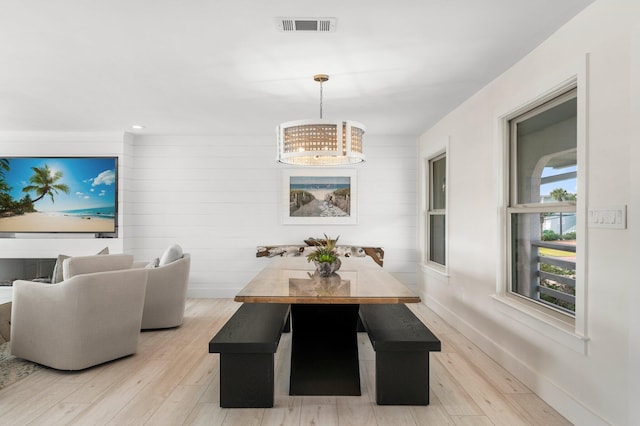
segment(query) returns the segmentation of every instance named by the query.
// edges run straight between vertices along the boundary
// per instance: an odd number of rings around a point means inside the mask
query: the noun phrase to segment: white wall
[[[305,237],[340,236],[340,243],[379,246],[385,248],[385,268],[406,284],[415,287],[416,237],[416,198],[415,139],[405,136],[365,136],[366,163],[351,167],[357,171],[358,187],[358,223],[354,225],[282,225],[282,170],[293,168],[275,163],[275,140],[272,132],[256,136],[135,136],[131,134],[0,134],[0,151],[3,155],[64,156],[117,155],[119,159],[119,239],[84,238],[79,236],[39,235],[34,238],[0,238],[0,257],[55,257],[60,253],[73,256],[91,254],[108,245],[112,253],[123,252],[134,254],[138,261],[160,257],[168,245],[179,242],[192,256],[189,296],[197,297],[233,297],[264,265],[267,259],[255,257],[256,246],[270,244],[302,244]]]
[[[137,259],[150,259],[160,256],[169,243],[180,243],[192,256],[189,295],[201,297],[233,297],[264,265],[267,259],[255,257],[256,246],[275,244],[303,244],[304,238],[340,235],[340,243],[381,246],[385,249],[385,267],[406,284],[415,285],[416,237],[416,199],[415,138],[396,136],[385,137],[365,135],[366,163],[350,167],[357,170],[358,190],[358,223],[354,225],[283,225],[282,171],[291,167],[275,163],[275,137],[270,131],[259,135],[167,136],[153,135],[135,136],[130,143],[133,159],[133,168],[128,186],[124,231],[127,251],[133,253]]]
[[[640,397],[640,348],[640,287],[636,278],[635,283],[630,282],[628,303],[629,317],[629,353],[630,367],[628,373],[630,379],[628,392],[629,400],[635,402],[629,404],[629,425],[640,420]],[[629,161],[632,166],[630,170],[630,180],[632,185],[628,215],[630,225],[628,276],[637,276],[637,269],[634,264],[640,257],[640,226],[636,225],[640,222],[640,192],[638,185],[640,178],[640,133],[629,131],[630,151]],[[631,91],[631,122],[637,125],[640,114],[640,66],[640,22],[638,22],[633,31],[631,38]]]
[[[589,7],[526,57],[423,134],[420,139],[420,158],[449,142],[449,276],[445,277],[425,269],[418,277],[418,287],[426,302],[575,424],[638,424],[638,385],[631,383],[638,380],[638,279],[631,277],[631,262],[637,259],[637,238],[632,243],[631,234],[638,236],[637,223],[639,174],[631,171],[630,158],[638,160],[637,144],[638,104],[635,98],[632,118],[631,89],[638,96],[638,85],[630,83],[639,76],[637,28],[633,45],[631,36],[640,19],[640,2],[632,0],[600,0]],[[508,316],[494,297],[500,277],[500,229],[505,223],[499,217],[502,156],[499,148],[501,141],[500,118],[576,75],[588,81],[586,160],[586,187],[579,189],[588,207],[629,205],[629,224],[626,230],[586,228],[587,249],[582,258],[586,265],[586,277],[578,277],[586,286],[586,351],[576,349],[576,344],[559,344],[560,340],[581,338],[559,329],[555,335],[539,333],[538,325],[513,320],[518,316]],[[630,63],[632,46],[635,60],[633,72]],[[629,248],[635,251],[635,258],[630,257]],[[588,52],[590,65],[585,65]]]

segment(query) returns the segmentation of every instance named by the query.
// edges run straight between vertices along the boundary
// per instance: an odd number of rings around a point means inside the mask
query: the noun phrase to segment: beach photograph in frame
[[[116,232],[117,210],[117,157],[0,157],[0,233],[112,233]]]
[[[357,224],[357,192],[356,171],[352,169],[343,170],[339,169],[322,169],[308,170],[287,170],[283,171],[284,224]]]

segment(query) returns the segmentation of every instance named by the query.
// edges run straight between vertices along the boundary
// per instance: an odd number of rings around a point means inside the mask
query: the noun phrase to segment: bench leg
[[[224,408],[270,408],[274,406],[274,353],[221,353],[220,358],[220,406]]]
[[[376,400],[378,405],[429,405],[429,352],[382,351],[376,353]]]

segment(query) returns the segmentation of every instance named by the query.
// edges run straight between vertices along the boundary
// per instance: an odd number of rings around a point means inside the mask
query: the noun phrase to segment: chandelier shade
[[[331,166],[353,164],[362,162],[366,159],[363,150],[363,135],[366,129],[361,123],[345,120],[330,121],[322,119],[322,83],[328,80],[328,76],[323,74],[314,76],[314,80],[320,82],[320,119],[312,119],[291,121],[280,124],[277,128],[277,161],[281,163],[304,166]]]
[[[351,121],[330,121],[309,119],[293,121],[282,123],[277,129],[277,136],[278,162],[289,164],[311,166],[317,165],[321,166],[325,165],[330,166],[360,163],[366,159],[363,150],[363,135],[366,129],[362,124]]]

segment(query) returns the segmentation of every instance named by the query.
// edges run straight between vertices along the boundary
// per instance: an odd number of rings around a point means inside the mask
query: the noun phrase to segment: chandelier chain
[[[320,119],[323,119],[323,83],[324,82],[320,81]]]

